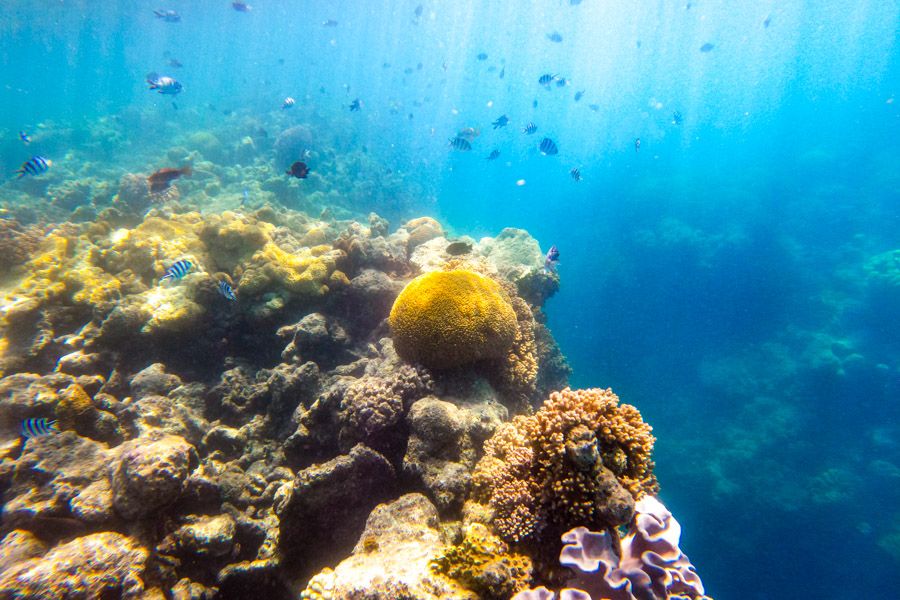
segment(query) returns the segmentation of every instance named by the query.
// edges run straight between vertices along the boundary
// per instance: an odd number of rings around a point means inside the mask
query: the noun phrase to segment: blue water
[[[0,16],[0,167],[12,173],[26,157],[16,134],[22,128],[40,134],[46,151],[129,171],[165,153],[169,136],[239,118],[282,124],[312,120],[327,127],[328,143],[348,151],[361,148],[396,175],[415,200],[412,204],[357,206],[399,219],[429,212],[462,235],[495,235],[506,226],[525,228],[546,247],[559,245],[562,289],[546,306],[550,326],[573,368],[572,387],[609,386],[640,409],[658,436],[656,459],[663,497],[684,526],[683,543],[712,595],[718,599],[891,598],[900,555],[900,289],[871,280],[863,266],[873,257],[900,247],[900,1],[740,2],[510,1],[422,2],[422,16],[413,14],[418,2],[259,2],[245,15],[225,2],[167,2],[183,16],[179,24],[157,20],[146,2],[6,2]],[[126,123],[127,139],[99,148],[57,147],[48,131],[63,127],[77,129],[112,115]],[[147,91],[143,76],[150,71],[177,76],[186,90],[174,100]],[[446,140],[465,126],[481,129],[470,153],[449,152]],[[568,78],[571,85],[544,89],[536,81],[544,72]],[[557,141],[559,156],[541,156],[536,145],[546,135]],[[289,94],[299,101],[294,113],[281,113],[281,100]],[[511,125],[495,131],[489,123],[505,113]],[[533,137],[519,132],[531,120],[540,128]],[[357,97],[364,103],[358,114],[346,108]],[[496,162],[483,160],[494,147],[502,152]],[[581,169],[583,182],[568,177],[572,167]],[[169,56],[185,66],[168,70]]]

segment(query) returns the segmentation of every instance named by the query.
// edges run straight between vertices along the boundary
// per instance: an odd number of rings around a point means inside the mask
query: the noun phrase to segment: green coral
[[[515,341],[517,332],[517,320],[516,313],[503,289],[494,281],[475,272],[463,270],[426,273],[411,281],[400,294],[393,305],[389,319],[396,348],[401,357],[410,362],[418,362],[435,369],[451,368],[486,359],[504,359]]]
[[[467,527],[465,536],[460,544],[449,547],[442,555],[431,562],[431,568],[436,573],[452,579],[463,587],[477,593],[481,598],[494,599],[509,598],[527,587],[531,583],[532,563],[528,556],[509,552],[509,547],[480,523],[475,523]]]

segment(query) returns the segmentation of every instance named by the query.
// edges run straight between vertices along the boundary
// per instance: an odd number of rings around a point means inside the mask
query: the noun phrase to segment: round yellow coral
[[[404,359],[437,369],[450,368],[485,359],[500,359],[506,357],[516,337],[517,323],[515,312],[501,287],[494,281],[471,271],[457,270],[444,272],[432,272],[417,277],[404,288],[393,305],[389,319],[396,350]]]

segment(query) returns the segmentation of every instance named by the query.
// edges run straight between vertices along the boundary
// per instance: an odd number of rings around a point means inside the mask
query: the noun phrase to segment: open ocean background
[[[389,217],[394,228],[405,218],[429,213],[462,235],[495,235],[504,227],[525,228],[543,244],[560,247],[562,289],[547,305],[549,324],[573,368],[572,387],[610,386],[655,427],[661,496],[685,528],[682,542],[712,596],[721,600],[895,598],[900,558],[900,1],[560,1],[255,1],[250,13],[235,12],[227,1],[4,1],[0,21],[0,165],[10,175],[34,151],[88,174],[93,163],[135,172],[161,161],[173,137],[252,117],[275,131],[291,123],[315,123],[335,153],[364,151],[380,167],[327,175],[336,185],[368,183],[371,193],[357,207]],[[148,91],[143,77],[150,71],[177,77],[185,89],[175,100]],[[81,148],[78,135],[113,117],[126,135]],[[481,129],[469,153],[450,152],[446,141],[465,126]],[[386,175],[414,201],[393,203],[377,191]],[[557,141],[558,156],[541,156],[536,145],[546,135]],[[153,16],[160,7],[179,11],[181,23],[167,23]],[[571,81],[545,90],[537,80],[545,72]],[[33,133],[29,151],[16,138],[20,129]],[[493,131],[491,122],[506,113],[509,127]],[[279,108],[286,95],[298,99],[291,112]],[[534,137],[519,131],[531,120],[539,127]],[[185,65],[176,72],[166,66],[172,56]],[[356,97],[364,104],[357,114],[347,108]],[[579,167],[584,181],[569,178],[572,167]],[[502,153],[495,162],[484,159],[496,147]],[[15,183],[0,187],[2,202]]]

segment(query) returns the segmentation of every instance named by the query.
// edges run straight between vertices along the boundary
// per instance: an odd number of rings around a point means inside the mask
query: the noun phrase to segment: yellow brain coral
[[[502,288],[494,281],[471,271],[456,270],[424,274],[411,281],[400,294],[393,305],[389,319],[395,346],[400,356],[411,362],[419,362],[430,368],[441,369],[454,367],[485,359],[504,359],[516,338],[517,330],[516,314]]]

